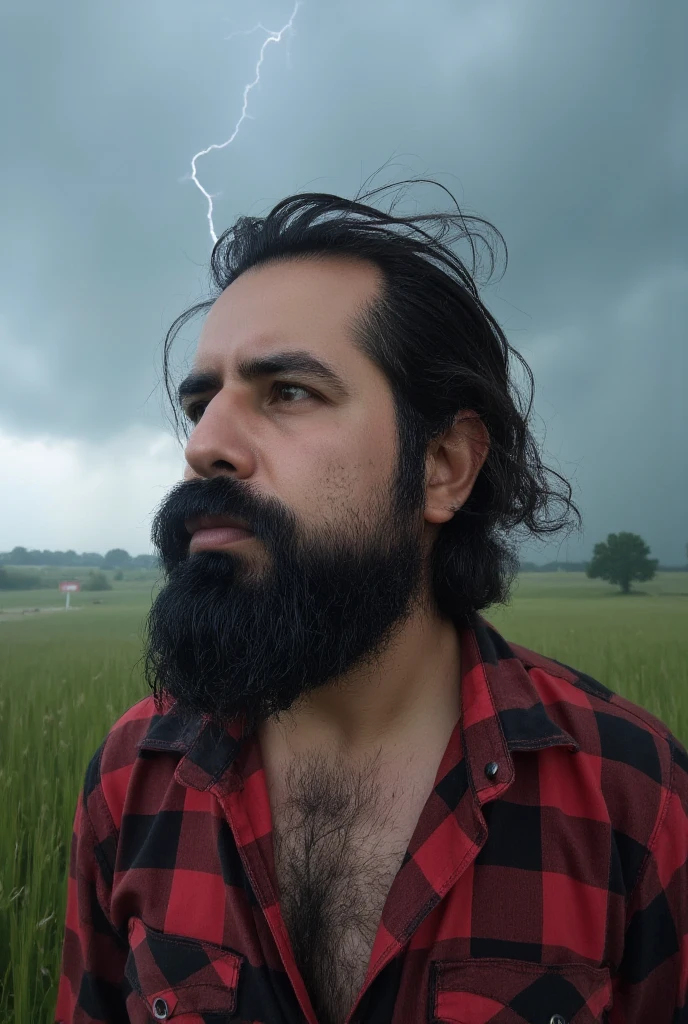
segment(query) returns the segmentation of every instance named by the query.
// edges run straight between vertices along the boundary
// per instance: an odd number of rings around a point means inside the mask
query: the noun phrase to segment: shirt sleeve
[[[112,878],[111,859],[107,852],[113,837],[99,837],[90,812],[94,804],[96,812],[104,799],[99,786],[87,796],[89,772],[87,783],[78,798],[74,821],[71,847],[61,971],[55,1015],[55,1024],[103,1024],[128,1024],[129,1019],[125,1005],[124,967],[129,950],[127,941],[117,931],[109,918]],[[103,811],[95,817],[102,824]]]
[[[613,1008],[610,1012],[610,1024],[675,1024],[688,1020],[688,755],[680,744],[672,743],[672,772],[668,795],[663,805],[661,818],[638,881],[631,894],[627,910],[624,955],[614,982]]]

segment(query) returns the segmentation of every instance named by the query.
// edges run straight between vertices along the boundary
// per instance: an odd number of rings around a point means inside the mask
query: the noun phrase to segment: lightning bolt
[[[259,29],[268,32],[268,36],[262,44],[259,57],[255,69],[255,79],[245,86],[243,94],[243,105],[241,115],[230,137],[225,141],[219,144],[213,144],[195,154],[191,162],[192,173],[191,178],[207,201],[207,218],[211,237],[214,245],[218,239],[214,228],[213,217],[213,197],[203,186],[197,177],[197,160],[215,150],[222,150],[231,144],[235,139],[244,120],[252,117],[247,112],[249,92],[260,82],[260,71],[264,58],[266,49],[269,44],[280,42],[285,32],[293,27],[294,18],[301,4],[301,0],[296,0],[290,19],[277,33],[267,29],[259,23],[253,29],[232,33],[226,38],[230,39],[237,35],[250,34]]]

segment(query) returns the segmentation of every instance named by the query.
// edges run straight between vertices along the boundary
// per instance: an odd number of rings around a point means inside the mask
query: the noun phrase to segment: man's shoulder
[[[664,721],[645,708],[608,687],[605,683],[582,670],[519,645],[510,643],[511,648],[528,673],[529,677],[549,715],[571,734],[582,752],[612,764],[616,776],[627,780],[630,785],[638,772],[666,791],[676,787],[684,790],[688,782],[688,754],[685,747]]]
[[[151,694],[138,701],[127,709],[111,726],[101,745],[100,752],[101,769],[113,770],[134,762],[137,756],[138,745],[145,738],[153,723],[161,716],[161,709],[156,705],[154,696]]]
[[[92,819],[100,819],[102,827],[96,830],[102,834],[103,819],[107,818],[115,828],[119,828],[122,810],[134,766],[139,758],[139,746],[147,735],[151,727],[161,716],[161,710],[153,695],[148,695],[132,705],[113,723],[99,747],[92,756],[85,773],[83,792],[84,803]]]

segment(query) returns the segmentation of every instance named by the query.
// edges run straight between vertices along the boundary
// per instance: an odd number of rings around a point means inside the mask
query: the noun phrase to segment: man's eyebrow
[[[258,357],[249,357],[240,361],[237,367],[237,376],[243,381],[249,383],[263,377],[284,374],[296,375],[322,381],[338,398],[350,398],[350,390],[334,369],[328,364],[306,351],[292,350]],[[218,373],[211,371],[192,371],[180,384],[178,390],[178,400],[181,406],[185,399],[213,390],[221,390],[223,381]]]
[[[222,386],[222,379],[217,373],[206,371],[192,371],[183,380],[178,388],[177,395],[179,404],[183,406],[185,399],[213,390],[219,390]]]

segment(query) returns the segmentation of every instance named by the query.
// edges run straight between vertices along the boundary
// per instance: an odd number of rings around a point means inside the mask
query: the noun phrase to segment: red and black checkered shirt
[[[508,1024],[676,1024],[688,1022],[688,754],[662,722],[585,674],[504,640],[484,618],[476,616],[470,628],[461,629],[461,715],[442,758],[431,793],[384,906],[363,986],[347,1020],[364,1024],[419,1024],[432,1021]],[[76,811],[69,878],[63,962],[55,1020],[71,1024],[110,1022],[317,1024],[280,909],[274,862],[271,814],[259,743],[254,734],[241,741],[241,725],[223,732],[202,719],[183,725],[171,704],[157,711],[151,696],[135,704],[113,727],[90,763]]]

